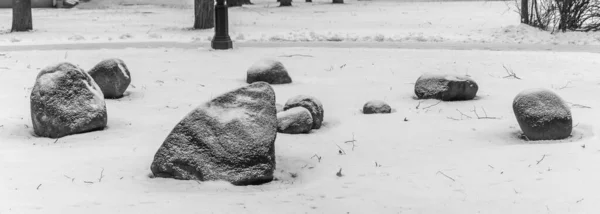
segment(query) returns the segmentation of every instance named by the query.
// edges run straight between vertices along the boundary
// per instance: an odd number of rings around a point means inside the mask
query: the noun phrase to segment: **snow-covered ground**
[[[0,10],[0,85],[0,214],[12,213],[340,213],[599,213],[600,147],[598,140],[600,99],[595,98],[600,88],[599,50],[590,44],[600,44],[598,33],[573,33],[552,35],[519,25],[517,15],[502,2],[394,2],[348,1],[343,5],[296,2],[292,8],[280,8],[272,1],[254,1],[255,5],[230,9],[230,30],[236,49],[226,51],[207,50],[211,30],[187,31],[193,20],[190,7],[161,7],[149,6],[117,7],[104,10],[72,10],[34,9],[34,32],[9,34],[11,10]],[[297,94],[313,95],[323,102],[326,121],[321,129],[305,135],[278,134],[276,142],[277,180],[260,186],[233,186],[220,182],[202,182],[150,178],[150,165],[156,151],[176,123],[196,106],[219,94],[245,85],[246,69],[263,56],[281,59],[295,81],[288,85],[274,85],[278,104]],[[88,70],[104,58],[123,58],[131,72],[132,83],[124,99],[106,101],[109,117],[107,130],[64,137],[58,140],[34,137],[31,125],[29,97],[37,73],[45,67],[65,60]],[[522,90],[539,87],[550,88],[570,103],[575,125],[573,136],[566,140],[546,142],[527,142],[518,138],[519,127],[512,111],[512,99]],[[477,100],[457,102],[420,101],[414,99],[414,82],[424,72],[443,72],[469,75],[479,83]],[[386,100],[395,111],[388,115],[363,115],[359,111],[364,103],[373,99]],[[505,67],[522,79],[507,78]],[[473,108],[480,114],[495,119],[478,119]],[[286,40],[311,42],[290,44]],[[45,44],[63,44],[54,46],[29,46]],[[335,176],[341,168],[344,177]],[[347,154],[339,155],[340,147]]]
[[[410,2],[388,1],[364,1],[348,0],[342,5],[335,5],[326,0],[309,3],[294,0],[293,7],[281,7],[273,0],[255,0],[253,4],[229,9],[230,37],[238,42],[319,41],[416,42],[477,43],[572,44],[583,45],[600,44],[600,33],[570,33],[552,34],[519,24],[519,18],[512,1],[502,2],[481,1],[477,2]],[[180,3],[173,7],[157,7],[153,5],[131,6],[115,6],[105,10],[89,9],[34,9],[33,16],[34,32],[9,34],[12,14],[10,9],[0,9],[0,45],[65,43],[116,42],[149,41],[209,42],[214,33],[212,29],[204,30],[191,30],[193,22],[193,1],[187,1],[188,5]]]
[[[598,55],[593,53],[512,52],[437,50],[410,50],[343,48],[241,48],[230,51],[210,51],[206,49],[157,49],[22,51],[9,52],[0,57],[0,140],[1,173],[0,182],[0,213],[306,213],[596,213],[600,208],[597,191],[600,187],[600,148],[597,137],[600,100],[594,97],[599,88]],[[294,80],[292,85],[274,85],[278,103],[284,103],[289,97],[299,94],[315,95],[324,103],[325,126],[307,135],[278,134],[276,144],[278,181],[259,186],[236,187],[220,183],[148,178],[149,167],[155,152],[175,124],[191,109],[216,95],[244,85],[246,69],[261,57],[277,57],[287,66]],[[121,57],[131,70],[133,81],[127,96],[119,100],[107,100],[109,120],[107,130],[69,136],[57,140],[32,136],[29,108],[29,94],[39,69],[59,61],[71,61],[86,69],[107,57]],[[552,88],[571,104],[575,126],[573,137],[564,141],[531,143],[516,138],[519,129],[511,108],[512,98],[522,90],[535,87]],[[432,71],[471,75],[480,85],[479,97],[472,101],[456,102],[418,101],[413,98],[413,83],[421,73]],[[362,115],[359,110],[370,99],[385,99],[396,111],[389,115]],[[521,80],[507,78],[503,65],[513,70]],[[500,119],[476,119],[473,108],[480,114]],[[312,56],[284,57],[293,53]],[[346,155],[338,155],[338,145],[345,151]],[[335,176],[341,167],[344,177]],[[354,137],[356,144],[345,143]]]

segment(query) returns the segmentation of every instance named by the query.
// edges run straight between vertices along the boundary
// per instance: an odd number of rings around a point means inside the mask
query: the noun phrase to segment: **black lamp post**
[[[215,34],[211,42],[211,47],[214,49],[230,49],[233,47],[231,39],[228,33],[228,10],[225,4],[225,0],[217,0],[217,4],[215,6]]]

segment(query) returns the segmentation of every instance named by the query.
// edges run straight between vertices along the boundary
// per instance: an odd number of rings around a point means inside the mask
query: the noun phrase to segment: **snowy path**
[[[437,49],[442,50],[479,50],[502,51],[541,51],[564,52],[577,52],[600,53],[600,46],[596,45],[557,45],[535,44],[510,44],[470,43],[409,43],[387,42],[270,42],[266,43],[262,42],[242,42],[233,44],[235,48],[241,47],[246,48],[273,48],[294,47],[299,48],[303,47],[312,48],[367,48],[390,49],[412,49],[433,50]],[[0,51],[17,51],[40,50],[86,50],[109,49],[141,48],[145,49],[158,48],[172,48],[187,49],[210,48],[210,43],[170,42],[114,42],[110,43],[84,43],[62,44],[22,45],[0,46]]]

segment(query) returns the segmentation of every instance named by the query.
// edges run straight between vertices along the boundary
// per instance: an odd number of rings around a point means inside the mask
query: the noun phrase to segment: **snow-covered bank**
[[[545,213],[594,213],[600,208],[597,204],[600,174],[600,147],[597,136],[600,101],[594,97],[599,88],[598,55],[593,53],[515,52],[338,48],[240,48],[229,51],[210,51],[206,49],[154,49],[31,51],[5,52],[0,57],[0,159],[0,213],[207,213]],[[284,103],[291,95],[306,94],[317,96],[323,103],[325,110],[325,127],[308,135],[278,134],[276,144],[278,181],[259,186],[235,187],[226,184],[149,178],[149,166],[155,152],[174,125],[194,107],[220,93],[245,85],[245,69],[264,56],[276,57],[284,63],[294,79],[294,84],[274,86],[278,103]],[[102,59],[112,57],[123,58],[131,72],[132,84],[123,100],[106,100],[109,116],[108,129],[54,140],[32,136],[29,108],[29,93],[40,68],[62,61],[70,61],[88,70]],[[512,99],[521,90],[535,87],[552,88],[571,104],[575,127],[573,137],[564,141],[539,143],[525,142],[517,138],[518,126],[511,108]],[[438,71],[470,75],[480,86],[479,97],[474,101],[438,103],[434,100],[419,101],[413,99],[413,83],[423,72]],[[396,110],[388,115],[361,115],[359,109],[370,99],[383,99]],[[471,109],[485,109],[487,115],[501,119],[477,119]],[[503,65],[513,70],[522,80],[507,78]],[[338,145],[346,151],[347,155],[338,155]],[[334,175],[340,168],[344,170],[341,178]],[[354,134],[355,146],[344,142],[352,139]],[[322,156],[320,162],[311,156]],[[472,118],[461,117],[460,111]]]
[[[229,12],[230,37],[237,42],[276,42],[287,41],[298,42],[316,41],[339,42],[389,42],[468,43],[533,44],[555,44],[600,45],[600,33],[568,33],[552,34],[519,24],[518,14],[514,12],[513,2],[420,2],[360,1],[350,0],[342,5],[334,5],[324,2],[306,3],[301,1],[295,2],[293,7],[279,7],[275,1],[259,0],[253,5],[231,8]],[[146,41],[209,42],[214,33],[213,30],[190,30],[193,23],[193,10],[189,8],[169,8],[144,5],[103,9],[74,9],[68,10],[46,9],[33,9],[33,23],[35,31],[22,33],[9,33],[12,16],[10,9],[0,9],[0,45],[42,44],[59,43],[135,42]]]

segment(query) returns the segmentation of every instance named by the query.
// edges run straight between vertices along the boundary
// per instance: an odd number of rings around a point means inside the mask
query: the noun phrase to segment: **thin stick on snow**
[[[536,165],[540,165],[538,164],[543,161],[545,159],[546,155],[547,154],[544,154],[541,159],[537,161]]]
[[[314,154],[311,158],[312,159],[314,157],[316,157],[319,163],[320,163],[322,157],[317,155],[318,154]]]
[[[455,181],[455,179],[451,177],[440,171],[437,171],[436,175],[437,174],[441,174],[447,178],[453,181],[454,183]]]
[[[313,57],[312,55],[296,54],[292,54],[290,55],[281,55],[278,57],[292,57],[296,56],[303,57]]]
[[[352,151],[354,151],[356,139],[355,141],[354,136],[354,132],[352,135],[352,140],[345,141],[344,143],[352,143]]]
[[[338,151],[340,155],[345,155],[346,153],[340,146],[336,144],[336,145],[339,149],[339,151]]]
[[[477,112],[477,110],[475,106],[474,105],[474,109],[472,110],[478,119],[501,119],[497,117],[488,117],[487,113],[483,107],[480,108],[483,110],[485,116],[481,117]]]
[[[521,80],[511,68],[507,68],[504,64],[502,65],[505,70],[506,71],[508,75],[502,78],[512,78]]]
[[[101,182],[103,177],[104,177],[103,172],[104,172],[104,168],[102,168],[99,179],[98,178],[98,182]]]
[[[427,109],[437,105],[441,103],[442,102],[440,99],[440,101],[436,103],[426,107],[422,108],[423,109]]]
[[[417,106],[414,108],[419,109],[420,105],[421,105],[422,101],[419,101]]]
[[[461,110],[456,109],[456,111],[458,111],[461,115],[461,121],[464,115],[466,117],[470,119],[473,117],[467,115],[460,111]]]
[[[571,82],[572,81],[568,81],[564,86],[558,88],[554,88],[557,90],[561,90],[566,88],[570,88],[572,87],[568,87]]]

